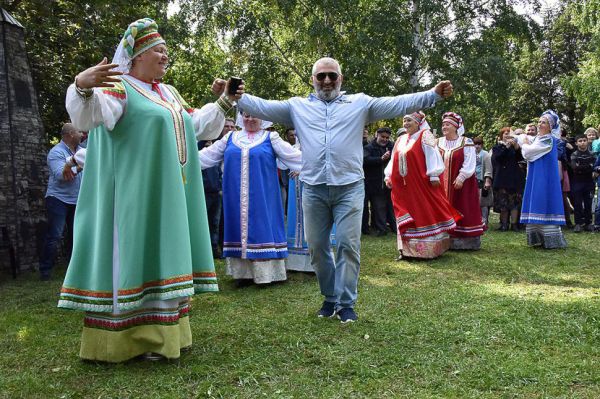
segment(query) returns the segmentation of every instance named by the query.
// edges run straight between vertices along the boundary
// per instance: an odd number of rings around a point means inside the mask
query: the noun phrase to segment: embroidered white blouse
[[[76,91],[74,84],[71,84],[67,90],[66,107],[72,123],[80,130],[89,131],[103,123],[108,130],[113,130],[116,124],[126,110],[127,102],[127,96],[120,97],[106,94],[102,88],[94,88],[92,97],[86,99],[82,98]],[[224,125],[224,112],[214,103],[209,103],[198,109],[194,109],[190,111],[197,140],[209,140],[218,137]],[[158,93],[152,90],[152,85],[128,75],[123,77],[156,97],[161,97]],[[159,88],[166,100],[173,103],[177,101],[174,96],[164,84],[159,84]]]
[[[445,168],[443,160],[439,151],[435,145],[435,139],[432,133],[428,131],[422,133],[430,135],[429,139],[433,145],[426,144],[426,137],[423,137],[422,144],[422,148],[425,155],[426,169],[426,175],[430,177],[430,181],[439,181],[439,176],[443,173]],[[402,151],[406,152],[412,147],[419,137],[419,132],[411,134],[405,147],[403,148],[397,148],[397,155],[395,155],[397,162],[400,162],[399,156]],[[389,179],[391,176],[393,165],[393,158],[392,161],[388,163],[384,171],[385,178]],[[400,145],[402,137],[398,137],[396,146]],[[410,169],[406,172],[410,173]]]
[[[213,167],[220,164],[223,160],[225,151],[229,137],[233,134],[235,134],[234,140],[235,144],[244,147],[249,147],[257,142],[261,142],[265,136],[270,134],[270,140],[276,156],[279,161],[292,171],[299,172],[302,165],[302,153],[281,138],[277,132],[271,132],[263,130],[255,133],[250,133],[245,130],[229,132],[210,146],[199,151],[199,158],[202,169]]]
[[[550,152],[552,149],[553,142],[551,134],[545,135],[538,135],[532,138],[526,135],[518,135],[518,142],[521,147],[521,151],[523,158],[529,162],[535,161]]]
[[[472,140],[468,138],[464,138],[465,142],[464,151],[464,161],[462,166],[459,171],[457,178],[463,182],[475,173],[476,165],[476,151]],[[456,140],[448,140],[444,137],[440,137],[438,140],[438,147],[446,150],[450,150],[458,147],[463,139],[463,136],[459,136]],[[446,156],[450,156],[450,152],[446,152]]]

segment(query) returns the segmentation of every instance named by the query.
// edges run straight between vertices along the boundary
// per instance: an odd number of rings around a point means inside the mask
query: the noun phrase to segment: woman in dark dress
[[[515,137],[512,135],[509,127],[505,127],[500,130],[497,144],[492,148],[493,183],[494,211],[500,214],[500,231],[509,231],[509,217],[510,219],[510,228],[514,231],[519,231],[519,212],[522,201],[522,197],[525,181],[525,175],[519,164],[523,159],[519,145]]]

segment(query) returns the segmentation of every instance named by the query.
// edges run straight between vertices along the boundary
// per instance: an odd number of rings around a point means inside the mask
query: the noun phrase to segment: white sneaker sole
[[[326,316],[319,314],[316,316],[319,318],[329,318],[329,319],[333,318],[337,316],[337,312],[335,310],[331,316]]]
[[[356,322],[358,320],[348,319],[344,321],[341,319],[339,315],[337,315],[337,317],[340,321],[341,324],[345,324],[352,323]]]

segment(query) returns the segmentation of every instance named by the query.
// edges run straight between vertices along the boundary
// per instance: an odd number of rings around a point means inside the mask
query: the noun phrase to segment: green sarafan
[[[0,282],[0,344],[4,351],[0,359],[0,398],[259,398],[600,398],[600,285],[599,248],[596,235],[565,233],[569,246],[566,250],[545,250],[526,247],[524,233],[498,232],[492,227],[483,237],[480,252],[449,252],[432,261],[395,261],[395,237],[363,237],[356,324],[348,325],[315,317],[322,300],[314,275],[290,272],[287,283],[264,287],[235,288],[233,280],[225,276],[223,261],[218,262],[221,292],[194,297],[191,322],[195,344],[178,361],[162,362],[133,361],[117,365],[86,363],[78,359],[82,314],[56,309],[57,293],[63,278],[59,274],[49,283],[39,282],[34,273],[20,275],[17,279]]]

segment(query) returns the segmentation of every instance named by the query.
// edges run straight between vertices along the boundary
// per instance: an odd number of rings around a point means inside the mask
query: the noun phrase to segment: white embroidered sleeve
[[[77,93],[74,84],[71,84],[67,90],[66,103],[66,108],[69,114],[71,121],[78,130],[89,131],[103,123],[108,130],[112,130],[123,114],[125,109],[127,100],[125,96],[121,98],[103,93],[102,89],[96,87],[93,91],[93,95],[89,98],[85,99]]]
[[[425,156],[426,168],[426,175],[430,177],[430,181],[439,181],[439,176],[444,172],[445,168],[444,162],[442,157],[436,145],[435,137],[433,135],[430,131],[424,131],[422,141],[422,148]]]
[[[391,156],[390,160],[386,166],[384,170],[384,177],[385,179],[389,179],[390,178],[392,173],[393,163],[396,162],[396,158],[397,158],[396,152],[392,152],[392,156]]]
[[[270,136],[271,144],[279,161],[289,169],[295,172],[300,172],[302,165],[302,152],[295,148],[290,144],[282,139],[277,132],[270,132]]]
[[[86,148],[80,148],[73,156],[73,158],[76,163],[80,168],[84,168],[87,150]]]
[[[468,178],[472,176],[475,172],[476,166],[476,152],[475,148],[471,139],[468,139],[464,148],[464,161],[457,178],[464,182]]]
[[[213,167],[219,165],[223,161],[225,149],[226,149],[228,139],[231,133],[227,133],[223,138],[219,140],[214,142],[211,146],[203,148],[198,153],[201,169],[205,169]]]
[[[552,150],[552,139],[550,135],[544,136],[536,136],[532,143],[528,144],[524,143],[521,147],[522,154],[524,158],[529,162],[535,161],[548,153]]]
[[[191,115],[197,140],[212,140],[218,137],[222,130],[225,122],[225,117],[223,111],[214,103],[209,103],[198,109],[194,109]]]

